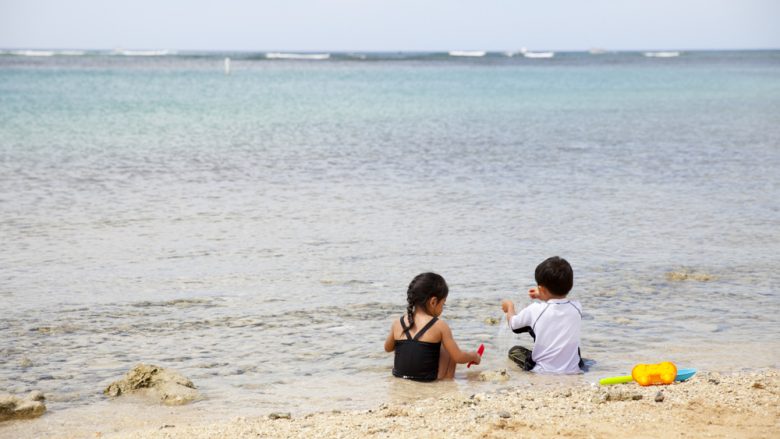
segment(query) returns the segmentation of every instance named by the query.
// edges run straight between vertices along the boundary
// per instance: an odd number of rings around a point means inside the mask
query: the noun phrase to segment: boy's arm
[[[506,314],[507,321],[510,329],[516,329],[531,325],[531,313],[530,308],[535,305],[532,304],[524,308],[517,313],[513,304],[510,300],[506,299],[502,301],[502,309]]]
[[[451,329],[449,327],[445,322],[439,321],[440,328],[442,336],[442,345],[453,360],[457,363],[461,364],[470,362],[474,362],[476,364],[480,364],[481,360],[481,356],[476,352],[465,352],[460,350],[452,335]]]
[[[398,322],[394,321],[391,326],[390,333],[387,338],[384,344],[384,348],[386,352],[391,352],[394,350],[395,346],[394,330],[397,323]]]
[[[511,319],[516,313],[514,304],[510,299],[505,299],[501,301],[502,310],[506,315],[507,323],[511,326]]]

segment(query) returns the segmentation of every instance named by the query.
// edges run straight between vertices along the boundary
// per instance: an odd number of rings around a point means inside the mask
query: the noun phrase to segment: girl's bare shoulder
[[[448,324],[442,319],[438,319],[434,324],[431,329],[435,330],[437,332],[442,333],[450,331],[450,328]]]
[[[438,318],[435,324],[435,326],[448,326],[447,322],[443,319],[442,318]]]

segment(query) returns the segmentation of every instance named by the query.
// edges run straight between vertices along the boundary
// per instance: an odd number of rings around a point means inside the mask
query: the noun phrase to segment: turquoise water
[[[548,61],[491,55],[478,59],[459,59],[440,54],[369,54],[365,61],[343,54],[324,61],[286,61],[239,54],[186,54],[160,57],[0,55],[0,388],[14,393],[39,388],[48,394],[53,413],[100,403],[102,388],[141,360],[181,370],[210,397],[210,413],[238,398],[257,412],[284,408],[297,411],[366,406],[422,392],[388,378],[393,358],[381,351],[390,322],[405,308],[405,287],[416,273],[434,269],[447,279],[452,290],[444,313],[462,347],[489,346],[482,370],[511,366],[496,349],[507,344],[484,319],[496,316],[503,296],[524,304],[536,264],[552,254],[566,257],[575,268],[575,294],[586,310],[582,352],[596,362],[584,381],[627,371],[634,363],[673,360],[685,367],[720,370],[779,366],[780,206],[780,52],[691,52],[672,59],[646,58],[639,54],[558,54]],[[678,269],[710,274],[712,281],[670,281],[665,274]],[[457,374],[455,389],[484,388],[471,370]],[[231,75],[223,74],[223,56],[233,57]],[[535,379],[516,372],[508,386]]]

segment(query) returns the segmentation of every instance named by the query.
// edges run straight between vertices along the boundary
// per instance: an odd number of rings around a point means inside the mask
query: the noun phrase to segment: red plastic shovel
[[[480,345],[477,350],[478,355],[479,355],[481,358],[484,352],[484,344],[480,344]],[[467,364],[467,368],[470,368],[471,365],[475,363],[474,362],[470,362]]]

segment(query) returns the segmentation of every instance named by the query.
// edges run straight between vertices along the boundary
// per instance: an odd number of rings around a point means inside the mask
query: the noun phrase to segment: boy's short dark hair
[[[536,267],[535,274],[535,280],[538,285],[543,286],[553,294],[557,296],[567,296],[573,285],[573,271],[571,265],[564,259],[557,256],[553,256],[545,260]]]

